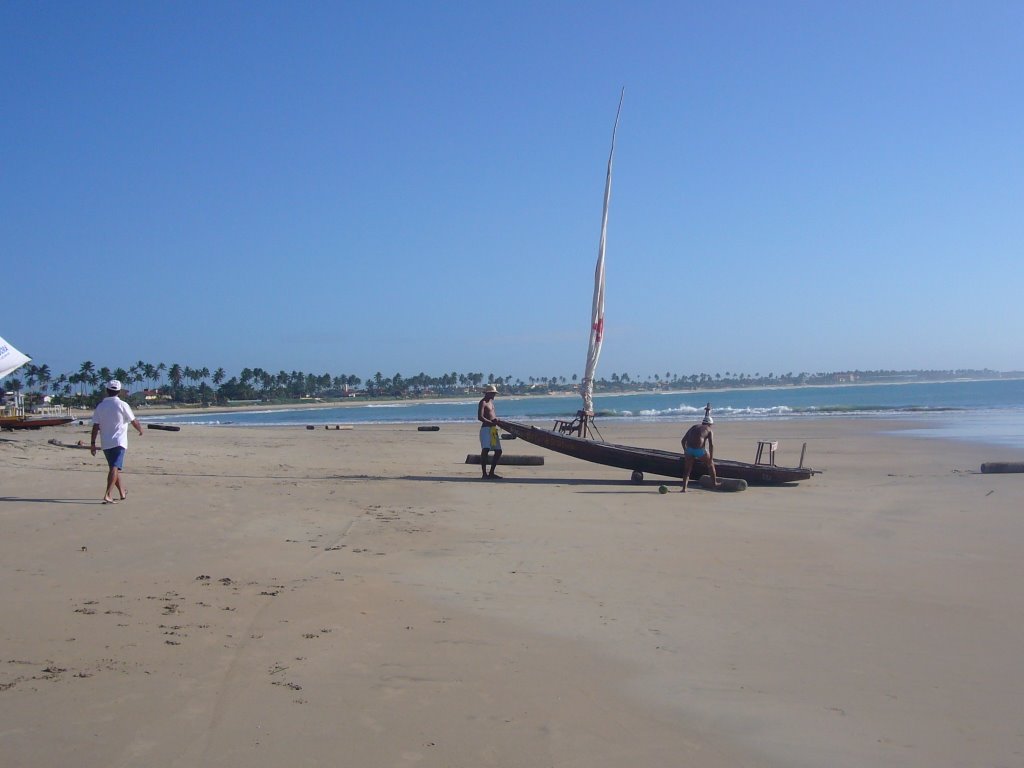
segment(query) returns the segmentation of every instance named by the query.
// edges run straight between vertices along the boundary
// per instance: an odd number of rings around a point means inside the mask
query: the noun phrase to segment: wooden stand
[[[759,440],[754,464],[766,464],[770,466],[775,466],[775,455],[778,445],[778,441],[768,440]],[[767,448],[768,452],[768,462],[763,462],[763,451]]]
[[[556,420],[554,424],[553,431],[567,435],[574,435],[584,439],[589,438],[593,438],[596,432],[598,439],[603,440],[596,428],[595,418],[593,414],[588,414],[580,409],[572,421]]]

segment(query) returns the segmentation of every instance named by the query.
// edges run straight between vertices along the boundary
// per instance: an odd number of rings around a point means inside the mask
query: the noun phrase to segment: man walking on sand
[[[713,423],[709,406],[705,411],[704,419],[700,425],[693,425],[686,433],[681,441],[684,449],[684,466],[682,492],[686,492],[690,475],[694,462],[698,461],[706,465],[714,485],[717,485],[716,471],[713,460],[713,433],[711,427]]]
[[[106,396],[98,405],[93,415],[90,450],[94,457],[97,449],[96,441],[98,433],[102,436],[101,447],[108,464],[108,472],[106,490],[103,500],[103,504],[113,504],[127,498],[121,475],[128,442],[128,425],[134,426],[140,437],[144,434],[141,426],[129,405],[119,397],[122,387],[120,380],[112,379],[106,385]],[[120,499],[113,499],[112,494],[116,487]]]
[[[497,393],[497,388],[492,384],[484,388],[484,395],[478,405],[478,419],[481,423],[480,434],[482,479],[502,479],[495,472],[495,468],[502,454],[500,438],[496,418],[494,399]],[[487,471],[487,453],[493,451],[493,458],[490,465],[490,472]]]

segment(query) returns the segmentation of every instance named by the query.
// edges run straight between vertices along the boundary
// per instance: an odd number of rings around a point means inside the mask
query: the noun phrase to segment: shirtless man
[[[689,478],[694,462],[698,461],[706,465],[713,482],[717,486],[717,478],[716,471],[713,461],[713,433],[711,427],[713,420],[708,409],[701,424],[692,426],[686,433],[681,441],[684,449],[684,468],[682,492],[686,492]]]
[[[493,401],[498,389],[493,385],[489,385],[483,389],[484,395],[478,405],[478,419],[481,423],[480,434],[482,479],[502,479],[495,472],[495,468],[502,454],[501,444],[497,425],[495,405]],[[487,453],[493,450],[493,457],[490,464],[490,472],[487,471]]]

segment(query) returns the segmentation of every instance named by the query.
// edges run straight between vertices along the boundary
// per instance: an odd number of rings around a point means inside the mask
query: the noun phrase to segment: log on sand
[[[539,466],[544,464],[544,457],[537,455],[512,455],[503,453],[499,459],[498,463],[504,465],[516,465]],[[466,458],[465,464],[481,464],[481,454],[469,454]],[[489,463],[492,457],[488,457]]]
[[[1024,462],[989,462],[981,464],[981,472],[986,474],[1001,473],[1024,473]]]
[[[699,481],[700,485],[705,488],[710,490],[731,491],[742,491],[747,489],[748,485],[746,481],[742,479],[732,478],[725,478],[719,477],[716,485],[712,480],[711,475],[702,475]]]

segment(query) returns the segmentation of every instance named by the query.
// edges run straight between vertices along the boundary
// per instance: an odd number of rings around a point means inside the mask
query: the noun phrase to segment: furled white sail
[[[584,413],[589,416],[593,416],[593,388],[596,369],[602,346],[604,332],[605,274],[605,251],[608,214],[611,190],[613,160],[616,134],[624,93],[624,88],[620,98],[612,134],[611,148],[608,161],[598,256],[595,271],[595,280],[591,319],[591,326],[585,371],[581,386],[581,393],[584,405]]]
[[[26,356],[0,337],[0,380],[26,363],[30,362],[30,358]]]

